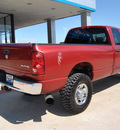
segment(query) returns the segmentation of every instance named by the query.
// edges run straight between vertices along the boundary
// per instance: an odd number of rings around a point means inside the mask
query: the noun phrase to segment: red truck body
[[[13,75],[25,80],[28,79],[36,83],[41,83],[42,85],[42,89],[41,93],[48,93],[56,91],[63,89],[66,83],[68,78],[71,74],[72,72],[77,70],[88,75],[91,79],[93,81],[112,75],[117,73],[120,72],[120,55],[119,51],[120,49],[120,45],[116,45],[115,41],[114,36],[111,29],[113,29],[120,31],[118,28],[106,26],[86,26],[88,27],[75,28],[69,31],[64,44],[55,45],[28,44],[0,44],[0,71],[3,72]],[[101,28],[105,30],[107,38],[108,38],[108,43],[106,44],[101,43],[97,44],[67,44],[67,39],[70,32],[76,30],[81,29],[85,29],[88,28]],[[33,56],[32,56],[34,52],[39,52],[43,59],[43,70],[41,71],[45,71],[41,74],[33,74],[33,65],[32,61]],[[4,54],[6,50],[9,50],[8,54]],[[8,57],[5,56],[7,55]]]

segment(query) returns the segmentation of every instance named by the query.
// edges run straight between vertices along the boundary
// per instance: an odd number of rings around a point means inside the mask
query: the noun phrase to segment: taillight
[[[45,74],[44,61],[44,57],[42,53],[37,52],[33,52],[32,55],[32,68],[33,74],[37,75],[41,74]]]

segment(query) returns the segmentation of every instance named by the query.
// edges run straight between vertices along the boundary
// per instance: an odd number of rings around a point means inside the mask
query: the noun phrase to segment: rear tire
[[[87,75],[81,73],[78,73],[74,74],[69,77],[65,86],[60,92],[60,97],[61,103],[64,108],[71,113],[76,114],[83,112],[88,106],[91,100],[92,94],[92,83],[90,79]]]

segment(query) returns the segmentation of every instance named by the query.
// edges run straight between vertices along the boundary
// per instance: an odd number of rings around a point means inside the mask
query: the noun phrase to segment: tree
[[[64,44],[64,42],[60,42],[59,44]]]

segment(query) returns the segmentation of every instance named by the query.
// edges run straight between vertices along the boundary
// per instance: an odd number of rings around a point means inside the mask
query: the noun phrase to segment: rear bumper
[[[13,81],[13,85],[11,85],[5,82],[0,81],[1,86],[7,86],[9,88],[22,92],[27,93],[33,95],[37,95],[41,94],[42,88],[42,83],[34,83],[26,81],[19,79],[14,79]]]

